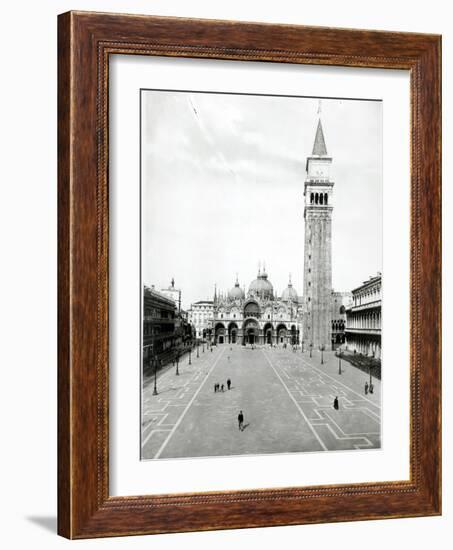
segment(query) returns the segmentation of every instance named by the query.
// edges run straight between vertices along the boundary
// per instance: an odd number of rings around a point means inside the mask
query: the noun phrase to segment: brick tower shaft
[[[334,183],[330,179],[330,170],[332,159],[327,153],[321,120],[319,118],[312,155],[307,160],[306,168],[307,176],[304,187],[305,250],[304,255],[304,288],[305,310],[303,333],[303,338],[307,347],[313,346],[313,349],[329,349],[331,342],[331,305],[332,283],[332,214],[333,210],[332,201]]]

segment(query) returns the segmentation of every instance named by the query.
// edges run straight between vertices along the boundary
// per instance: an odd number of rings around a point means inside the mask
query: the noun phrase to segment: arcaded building
[[[352,299],[352,292],[340,292],[332,291],[331,298],[331,332],[332,350],[345,343],[346,313],[348,307],[350,307]]]
[[[153,288],[149,288],[145,286],[143,290],[143,362],[144,366],[148,365],[153,357],[158,358],[163,356],[182,343],[182,338],[176,329],[177,315],[177,308],[174,300],[157,291]]]
[[[381,311],[382,303],[381,290],[382,278],[380,272],[376,276],[371,277],[361,285],[352,291],[352,302],[345,312],[347,316],[345,333],[346,339],[346,348],[350,351],[354,351],[369,356],[373,356],[377,358],[381,358]]]
[[[226,343],[247,345],[248,344],[287,344],[294,345],[299,343],[302,328],[303,310],[301,300],[298,295],[290,280],[279,298],[278,297],[264,267],[258,271],[257,278],[251,282],[247,292],[241,288],[237,279],[235,285],[225,294],[214,294],[214,315],[211,336],[214,342],[220,344]]]

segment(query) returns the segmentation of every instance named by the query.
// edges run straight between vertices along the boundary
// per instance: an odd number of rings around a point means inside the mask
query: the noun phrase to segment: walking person
[[[369,386],[367,381],[365,384],[365,395],[367,395],[369,390]]]
[[[224,384],[222,384],[221,387],[221,392],[224,392]]]
[[[227,387],[229,391],[231,386],[231,381],[229,378],[227,381]]]
[[[243,411],[241,409],[238,415],[238,427],[240,431],[243,431],[243,427],[244,419]]]
[[[369,393],[372,394],[374,393],[374,386],[371,382],[369,388]]]
[[[334,400],[333,406],[335,410],[338,410],[339,408],[339,403],[337,395]]]

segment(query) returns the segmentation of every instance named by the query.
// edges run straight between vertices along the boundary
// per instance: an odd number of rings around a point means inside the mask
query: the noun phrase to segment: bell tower
[[[332,158],[328,156],[321,120],[319,117],[313,148],[312,155],[307,158],[306,165],[306,178],[304,188],[305,247],[304,256],[304,292],[305,310],[303,332],[306,349],[312,344],[314,350],[322,346],[328,350],[331,343],[331,303],[332,281],[332,250],[331,235],[333,182],[330,177]]]

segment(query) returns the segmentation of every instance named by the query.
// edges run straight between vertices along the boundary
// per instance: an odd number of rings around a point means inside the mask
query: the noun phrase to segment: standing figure
[[[371,382],[369,388],[369,393],[372,394],[374,393],[374,386]]]
[[[337,395],[334,400],[333,406],[335,410],[338,410],[339,408],[339,403]]]
[[[243,431],[243,427],[244,419],[243,411],[241,409],[238,416],[238,427],[240,431]]]
[[[222,384],[221,387],[221,392],[224,392],[224,384]]]
[[[367,395],[369,390],[369,386],[367,381],[365,384],[365,395]]]
[[[231,381],[229,378],[227,381],[227,387],[229,391],[231,386]]]

